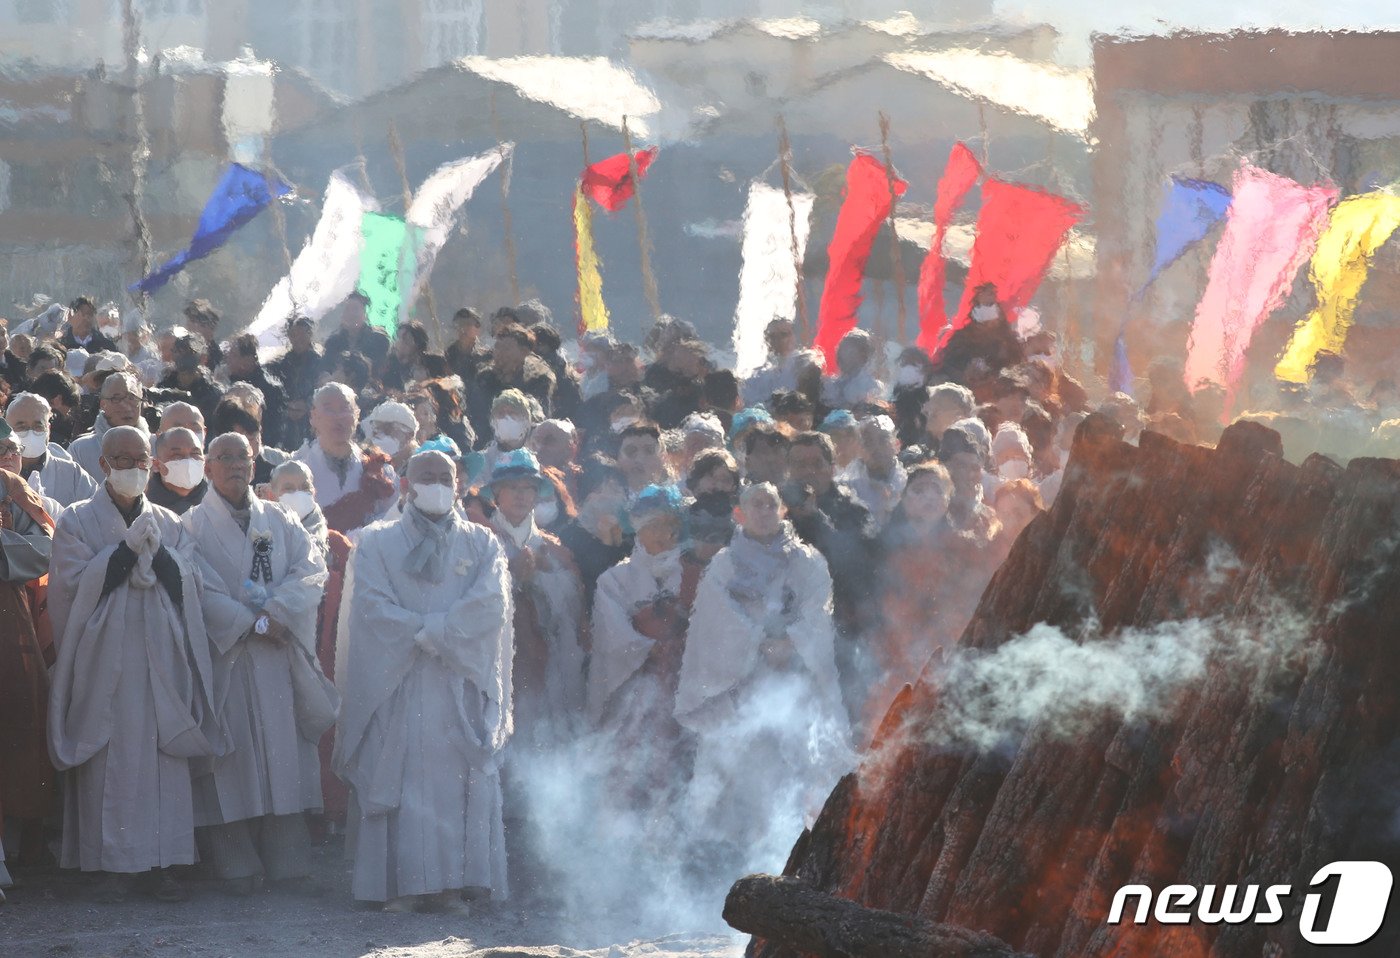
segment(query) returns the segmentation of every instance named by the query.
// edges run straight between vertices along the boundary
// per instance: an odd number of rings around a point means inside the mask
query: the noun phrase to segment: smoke
[[[676,933],[728,931],[720,918],[724,897],[736,879],[754,871],[780,872],[801,830],[812,822],[840,775],[854,766],[845,719],[815,714],[809,683],[777,675],[744,690],[739,705],[675,748],[665,740],[664,729],[651,742],[621,729],[603,729],[561,746],[512,757],[511,772],[530,855],[543,867],[538,886],[554,898],[580,936],[602,940]]]
[[[1035,725],[1038,732],[1067,740],[1086,733],[1107,716],[1133,722],[1166,718],[1213,670],[1226,669],[1256,695],[1263,694],[1277,671],[1315,653],[1307,621],[1277,602],[1264,615],[1247,619],[1197,618],[1163,623],[1145,629],[1127,628],[1111,636],[1102,636],[1096,619],[1087,623],[1076,637],[1044,622],[988,653],[959,650],[930,678],[939,688],[939,709],[922,735],[932,744],[993,750]]]

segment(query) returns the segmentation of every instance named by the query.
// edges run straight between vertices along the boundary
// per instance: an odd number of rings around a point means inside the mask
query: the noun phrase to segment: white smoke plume
[[[802,829],[811,823],[839,777],[855,765],[843,724],[815,718],[812,703],[796,693],[796,688],[775,677],[756,699],[764,705],[744,710],[716,732],[733,750],[701,750],[691,775],[646,759],[646,744],[619,741],[611,731],[596,732],[556,749],[515,755],[510,766],[531,855],[546,866],[538,883],[584,938],[615,941],[618,933],[641,938],[673,933],[731,932],[720,918],[724,898],[735,879],[755,871],[780,872]],[[619,756],[660,773],[654,793],[670,797],[645,808],[629,807],[620,793],[615,769]],[[777,743],[800,743],[808,762],[800,768],[791,764],[792,748]]]
[[[1123,630],[1112,636],[1100,636],[1097,620],[1086,624],[1079,639],[1043,622],[988,653],[960,650],[924,679],[938,686],[938,709],[921,735],[932,744],[992,750],[1034,725],[1040,731],[1066,740],[1085,733],[1107,715],[1130,721],[1166,718],[1179,705],[1184,694],[1201,684],[1212,670],[1225,669],[1248,683],[1256,695],[1263,692],[1280,668],[1296,665],[1315,653],[1307,620],[1276,602],[1265,615],[1245,619],[1197,618]]]

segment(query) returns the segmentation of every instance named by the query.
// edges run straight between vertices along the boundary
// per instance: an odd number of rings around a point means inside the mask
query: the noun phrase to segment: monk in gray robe
[[[148,436],[149,429],[142,415],[144,392],[138,378],[131,373],[117,372],[108,376],[101,385],[99,396],[99,412],[92,432],[74,439],[69,446],[70,457],[97,482],[102,482],[104,475],[100,468],[101,444],[107,430],[120,426],[132,426]]]
[[[61,866],[128,876],[196,861],[190,760],[225,752],[225,737],[213,707],[212,663],[203,617],[204,587],[192,541],[173,514],[146,501],[143,494],[152,466],[146,435],[131,427],[113,427],[104,434],[99,463],[105,483],[90,500],[65,510],[58,521],[53,544],[49,609],[58,646],[50,693],[48,731],[51,756],[57,768],[72,770],[66,781]],[[178,900],[183,890],[164,872],[153,881],[158,897]],[[129,882],[108,881],[100,897],[122,897],[129,889]]]
[[[21,449],[21,475],[35,491],[54,500],[62,508],[90,498],[97,488],[97,483],[85,470],[49,441],[49,435],[52,410],[48,400],[34,393],[19,393],[12,397],[5,411],[5,420],[12,429]]]
[[[299,519],[287,509],[252,496],[253,452],[247,440],[236,432],[215,437],[208,450],[209,494],[181,520],[218,587],[205,595],[205,623],[212,642],[216,707],[233,750],[207,767],[195,766],[195,824],[206,828],[215,873],[237,894],[251,894],[261,879],[277,882],[309,875],[309,832],[302,812],[322,807],[318,739],[333,724],[336,697],[315,659],[317,614],[326,577],[325,561]]]
[[[351,784],[353,797],[348,845],[354,856],[353,893],[358,900],[385,902],[388,910],[438,909],[470,911],[463,896],[505,898],[506,878],[499,761],[512,730],[511,670],[513,651],[511,588],[504,550],[491,530],[469,523],[455,510],[456,466],[445,454],[433,451],[416,454],[407,466],[408,492],[401,517],[365,528],[349,565],[336,671],[343,697],[335,754],[336,770]]]

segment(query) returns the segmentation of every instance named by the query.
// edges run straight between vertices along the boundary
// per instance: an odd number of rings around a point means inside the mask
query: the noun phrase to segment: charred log
[[[871,908],[814,889],[799,880],[765,875],[752,875],[736,881],[726,900],[723,916],[733,928],[820,958],[1022,958],[1011,947],[989,935]]]

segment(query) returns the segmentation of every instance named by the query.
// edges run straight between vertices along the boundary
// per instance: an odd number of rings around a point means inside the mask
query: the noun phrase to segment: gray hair
[[[119,371],[111,374],[103,381],[100,392],[100,398],[108,398],[111,391],[108,387],[117,382],[124,383],[129,391],[139,397],[145,393],[138,378],[129,372]]]
[[[192,413],[194,418],[203,425],[206,421],[202,411],[196,406],[191,403],[180,401],[168,403],[161,411],[161,424],[163,428],[166,419],[173,411],[186,412]]]
[[[739,494],[739,504],[741,509],[746,508],[748,504],[756,495],[763,494],[768,495],[781,504],[782,500],[778,490],[771,481],[746,485]]]
[[[52,415],[52,408],[50,403],[43,396],[29,392],[20,392],[11,397],[9,404],[6,409],[6,413],[7,417],[17,404],[23,401],[30,401],[41,405],[46,416]]]
[[[972,392],[965,386],[954,383],[942,383],[928,389],[926,402],[940,400],[956,407],[961,414],[960,418],[971,416],[975,407],[975,398]]]
[[[357,398],[353,390],[348,386],[342,383],[332,381],[327,383],[315,390],[312,399],[313,406],[319,405],[327,398],[334,394],[339,396],[353,407],[357,408]]]

